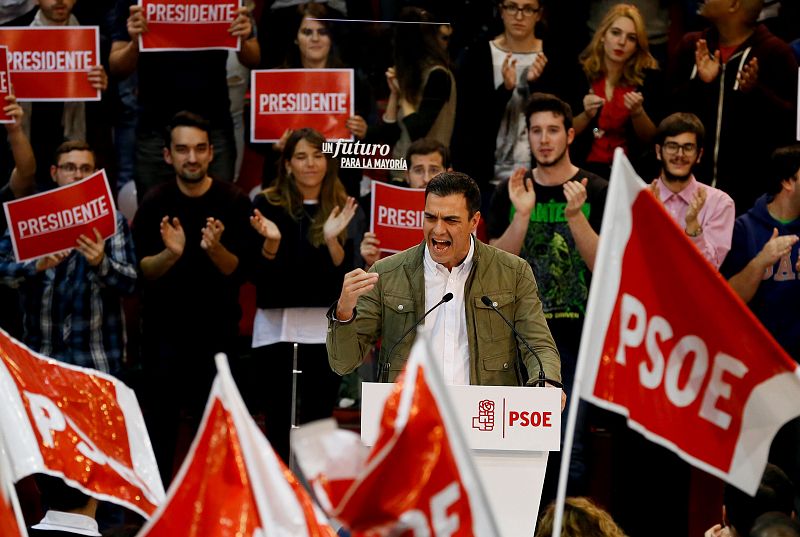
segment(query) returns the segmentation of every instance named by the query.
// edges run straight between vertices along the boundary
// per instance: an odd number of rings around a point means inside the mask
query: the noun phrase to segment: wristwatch
[[[689,233],[689,232],[685,230],[685,232],[689,237],[694,238],[698,237],[702,232],[703,231],[702,227],[698,227],[693,233]]]

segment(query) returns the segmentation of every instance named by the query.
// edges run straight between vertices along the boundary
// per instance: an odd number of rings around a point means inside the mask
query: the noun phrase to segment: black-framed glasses
[[[697,145],[693,143],[679,144],[675,142],[670,141],[663,144],[664,151],[669,154],[676,154],[682,150],[685,155],[694,155],[697,150]]]
[[[530,5],[522,6],[512,3],[505,3],[501,4],[501,8],[507,13],[512,16],[516,16],[519,12],[520,13],[527,17],[532,17],[541,10],[541,7],[534,7]]]
[[[94,172],[95,168],[94,166],[86,165],[77,166],[76,164],[72,163],[64,163],[56,167],[64,172],[73,174],[79,171],[83,174],[90,174]]]

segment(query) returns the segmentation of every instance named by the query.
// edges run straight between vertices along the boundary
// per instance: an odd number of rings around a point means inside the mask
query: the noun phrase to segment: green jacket
[[[480,300],[484,294],[496,302],[499,309],[539,354],[548,378],[560,381],[560,359],[544,317],[536,283],[530,265],[520,258],[480,242],[476,238],[472,269],[465,286],[465,307],[470,356],[470,383],[474,385],[521,385],[517,359],[519,352],[529,377],[538,377],[539,366],[531,353],[515,340],[513,333],[501,318]],[[345,323],[334,320],[335,305],[329,316],[327,347],[330,365],[334,371],[343,375],[357,368],[378,339],[382,338],[379,364],[387,361],[386,354],[406,330],[410,329],[425,312],[424,254],[425,242],[415,247],[376,262],[371,271],[380,273],[377,285],[359,298],[354,319]],[[412,333],[398,345],[388,360],[391,365],[389,378],[392,382],[404,367],[416,334]]]

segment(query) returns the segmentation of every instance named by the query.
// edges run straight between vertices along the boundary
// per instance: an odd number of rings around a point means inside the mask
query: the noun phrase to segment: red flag
[[[218,374],[213,385],[203,421],[189,453],[168,493],[167,499],[140,533],[139,537],[190,535],[197,537],[281,537],[289,535],[300,537],[334,537],[335,533],[320,517],[307,493],[297,479],[279,459],[248,413],[224,360],[217,359]]]
[[[3,438],[0,436],[0,535],[7,537],[21,537],[28,534],[23,530],[25,526],[20,512],[16,496],[8,466],[5,449],[3,447]]]
[[[621,151],[616,152],[607,206],[582,341],[576,384],[584,398],[600,406],[627,416],[630,426],[695,465],[753,495],[756,490],[765,466],[772,438],[784,423],[800,414],[800,370],[732,290],[722,276],[712,268],[638,178]]]
[[[120,504],[148,517],[165,495],[137,399],[131,389],[116,379],[103,373],[58,362],[32,352],[0,329],[0,429],[5,437],[14,480],[36,473],[44,473],[63,478],[70,485],[100,499]]]
[[[364,467],[350,488],[340,498],[341,484],[346,482],[346,471],[336,475],[308,475],[312,480],[327,486],[319,487],[331,494],[330,502],[337,506],[332,515],[351,530],[353,537],[372,537],[403,534],[409,530],[415,535],[479,536],[486,537],[499,535],[461,430],[458,426],[439,373],[426,357],[429,353],[426,338],[420,333],[415,343],[404,374],[387,400],[382,417],[380,434],[367,459]]]

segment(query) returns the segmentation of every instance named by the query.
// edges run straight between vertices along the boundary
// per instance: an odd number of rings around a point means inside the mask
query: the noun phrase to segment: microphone
[[[397,340],[386,355],[386,361],[381,365],[379,376],[379,382],[383,383],[387,382],[391,364],[389,358],[395,349],[408,335],[412,331],[423,322],[426,317],[434,310],[443,304],[452,300],[454,296],[452,292],[449,292],[444,295],[440,301],[425,312],[422,317]]]
[[[532,354],[538,363],[539,369],[539,374],[537,379],[530,379],[526,382],[526,386],[537,386],[542,387],[547,382],[558,388],[563,388],[562,383],[546,378],[544,373],[543,364],[538,354],[521,334],[517,331],[513,325],[496,307],[496,303],[487,296],[480,297],[483,304],[490,308],[502,318],[512,331],[516,337]]]

